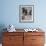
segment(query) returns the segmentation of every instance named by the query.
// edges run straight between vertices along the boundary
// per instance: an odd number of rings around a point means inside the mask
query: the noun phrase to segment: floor
[[[0,46],[2,46],[2,44],[0,44]]]

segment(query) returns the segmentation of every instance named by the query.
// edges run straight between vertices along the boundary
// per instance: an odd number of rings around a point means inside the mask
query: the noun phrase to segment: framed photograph
[[[34,5],[20,5],[19,8],[19,21],[22,22],[34,22]]]

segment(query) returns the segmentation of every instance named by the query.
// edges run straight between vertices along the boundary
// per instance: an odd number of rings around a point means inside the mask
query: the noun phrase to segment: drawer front
[[[32,37],[28,36],[24,36],[24,46],[31,46],[32,42],[32,39],[31,41]]]
[[[32,44],[44,44],[44,36],[32,36]]]
[[[44,46],[44,44],[32,44],[32,46]]]
[[[4,32],[3,35],[3,46],[23,46],[23,32]]]
[[[44,36],[24,36],[24,46],[44,46]]]
[[[4,44],[1,46],[23,46],[23,44]]]
[[[10,43],[19,42],[17,41],[21,42],[23,40],[23,36],[4,36],[3,39],[3,43],[7,43],[5,44]]]
[[[2,46],[17,46],[14,44],[4,44],[3,42]]]
[[[30,35],[35,36],[42,36],[40,35],[44,36],[46,34],[43,32],[24,32],[24,36],[32,36]]]
[[[23,32],[4,32],[3,35],[6,36],[23,36]]]
[[[9,37],[5,36],[4,35],[3,42],[3,46],[8,46],[6,45],[11,46],[23,46],[23,37],[21,36],[7,36]]]

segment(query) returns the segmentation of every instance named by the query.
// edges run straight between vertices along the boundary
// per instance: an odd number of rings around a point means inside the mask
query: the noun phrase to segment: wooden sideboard
[[[44,46],[44,40],[45,42],[44,38],[45,39],[44,35],[45,37],[44,33],[45,34],[44,32],[3,32],[3,40],[2,45],[5,46]]]

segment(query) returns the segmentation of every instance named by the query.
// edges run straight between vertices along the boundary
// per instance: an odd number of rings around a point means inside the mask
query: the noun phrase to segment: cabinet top
[[[23,32],[28,33],[26,32],[32,33],[36,33],[43,32],[43,33],[45,32],[41,30],[35,31],[31,32],[33,31],[27,31],[27,32],[23,29],[16,29],[16,31],[14,32],[13,30],[14,33],[17,32]],[[7,31],[6,31],[7,33],[9,32]],[[12,33],[12,32],[11,31],[11,33]]]

